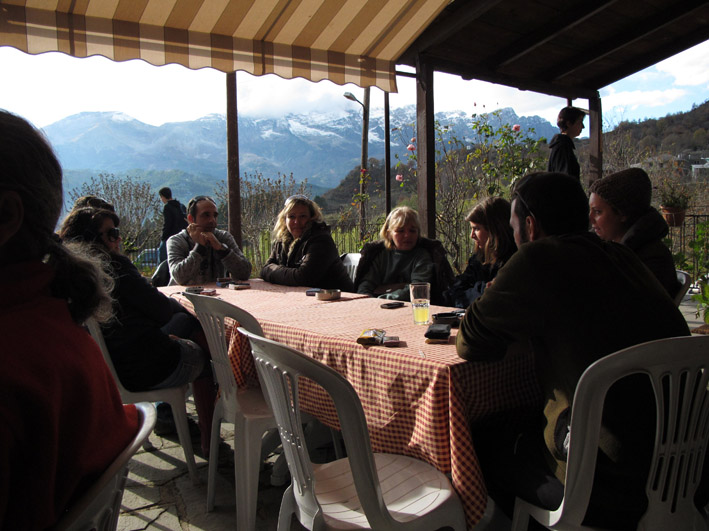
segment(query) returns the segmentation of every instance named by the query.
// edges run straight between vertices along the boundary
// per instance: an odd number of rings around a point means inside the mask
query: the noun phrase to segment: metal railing
[[[678,269],[688,269],[695,282],[700,277],[705,276],[709,273],[706,269],[706,265],[709,261],[709,241],[706,240],[706,235],[704,242],[694,246],[699,249],[693,249],[692,242],[698,242],[700,235],[700,225],[704,225],[709,224],[709,215],[700,215],[692,214],[686,215],[682,224],[677,227],[670,227],[670,232],[666,241],[675,259]]]

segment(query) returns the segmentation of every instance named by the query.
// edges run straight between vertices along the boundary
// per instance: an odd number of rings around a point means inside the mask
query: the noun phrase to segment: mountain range
[[[194,121],[167,123],[160,126],[151,126],[119,112],[83,112],[63,119],[44,128],[45,133],[51,142],[65,171],[65,188],[69,190],[79,186],[93,176],[103,173],[131,176],[149,181],[156,189],[167,184],[182,199],[204,193],[211,194],[219,181],[227,179],[226,116],[214,113]],[[280,118],[239,116],[239,139],[240,171],[242,175],[260,173],[269,177],[278,174],[292,174],[297,182],[307,179],[315,194],[336,187],[351,169],[359,166],[361,145],[361,113],[355,109],[338,113],[289,114]],[[412,105],[392,110],[390,114],[392,162],[396,161],[395,154],[406,160],[407,147],[415,133],[416,108]],[[534,129],[533,137],[551,138],[557,131],[556,127],[538,116],[520,117],[510,107],[499,111],[501,123],[520,124],[523,130]],[[374,109],[370,118],[369,141],[369,157],[384,159],[384,115]],[[443,125],[450,124],[457,135],[462,137],[470,128],[470,117],[461,111],[435,114],[436,120]]]

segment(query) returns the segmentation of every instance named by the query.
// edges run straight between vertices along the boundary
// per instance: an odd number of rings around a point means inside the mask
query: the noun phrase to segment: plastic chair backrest
[[[687,272],[680,270],[676,270],[677,279],[680,283],[680,287],[677,293],[674,298],[674,301],[677,306],[679,306],[683,298],[691,286],[691,282],[692,278]]]
[[[228,353],[228,344],[226,334],[225,318],[230,318],[238,322],[241,327],[258,335],[263,335],[263,331],[259,323],[251,314],[236,306],[215,297],[186,293],[184,295],[191,303],[204,331],[210,348],[214,370],[219,384],[220,392],[227,403],[238,405],[236,398],[237,386]],[[236,333],[235,327],[232,333]]]
[[[90,334],[99,347],[106,363],[113,377],[124,403],[133,403],[129,399],[131,392],[126,389],[121,382],[118,376],[114,366],[104,338],[103,333],[97,321],[92,318],[88,318],[85,324],[88,329]]]
[[[86,531],[94,529],[98,531],[111,531],[116,530],[127,473],[127,466],[129,461],[149,436],[153,429],[156,421],[156,411],[152,404],[145,402],[140,402],[135,404],[139,414],[139,430],[127,446],[89,488],[68,510],[52,529],[56,531]]]
[[[361,257],[361,253],[348,253],[343,256],[343,263],[349,275],[354,283],[355,278],[356,270],[359,263]]]
[[[657,340],[630,347],[602,358],[587,368],[578,382],[573,401],[564,501],[555,512],[560,520],[580,524],[583,520],[590,497],[595,467],[604,400],[609,387],[619,379],[636,373],[649,375],[655,393],[657,416],[655,444],[646,490],[649,502],[647,511],[641,520],[639,529],[688,529],[687,522],[700,523],[695,529],[706,529],[705,517],[695,507],[693,498],[700,479],[709,435],[709,336],[692,336]]]
[[[305,377],[319,384],[332,398],[336,408],[358,497],[372,529],[395,529],[401,525],[392,518],[385,506],[373,457],[367,425],[359,397],[349,382],[341,375],[329,367],[291,348],[241,329],[250,340],[255,362],[278,423],[284,450],[293,479],[293,493],[300,510],[298,519],[309,529],[317,529],[324,524],[322,511],[314,493],[313,473],[301,421],[298,397],[298,377]],[[309,525],[304,523],[309,518]]]

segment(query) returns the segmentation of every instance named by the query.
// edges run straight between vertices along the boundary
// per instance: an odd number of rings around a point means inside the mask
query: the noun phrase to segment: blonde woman
[[[367,244],[363,247],[355,281],[357,292],[380,298],[409,301],[408,285],[412,282],[431,282],[431,296],[434,303],[440,300],[443,289],[447,288],[453,276],[452,271],[445,257],[446,253],[439,241],[420,237],[421,228],[417,212],[409,207],[398,207],[391,211],[380,231],[381,241]]]
[[[354,292],[353,283],[346,270],[318,205],[313,201],[302,195],[295,195],[288,198],[278,216],[273,231],[274,246],[270,257],[262,269],[260,275],[262,279],[272,283],[293,286],[304,286],[320,288],[334,288],[349,292]]]

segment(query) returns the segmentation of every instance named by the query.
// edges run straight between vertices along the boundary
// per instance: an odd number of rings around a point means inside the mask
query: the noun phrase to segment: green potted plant
[[[660,202],[660,208],[669,226],[674,227],[681,226],[684,220],[685,214],[689,204],[690,198],[690,194],[688,188],[681,182],[677,178],[665,177],[661,181],[658,187],[658,191]]]

